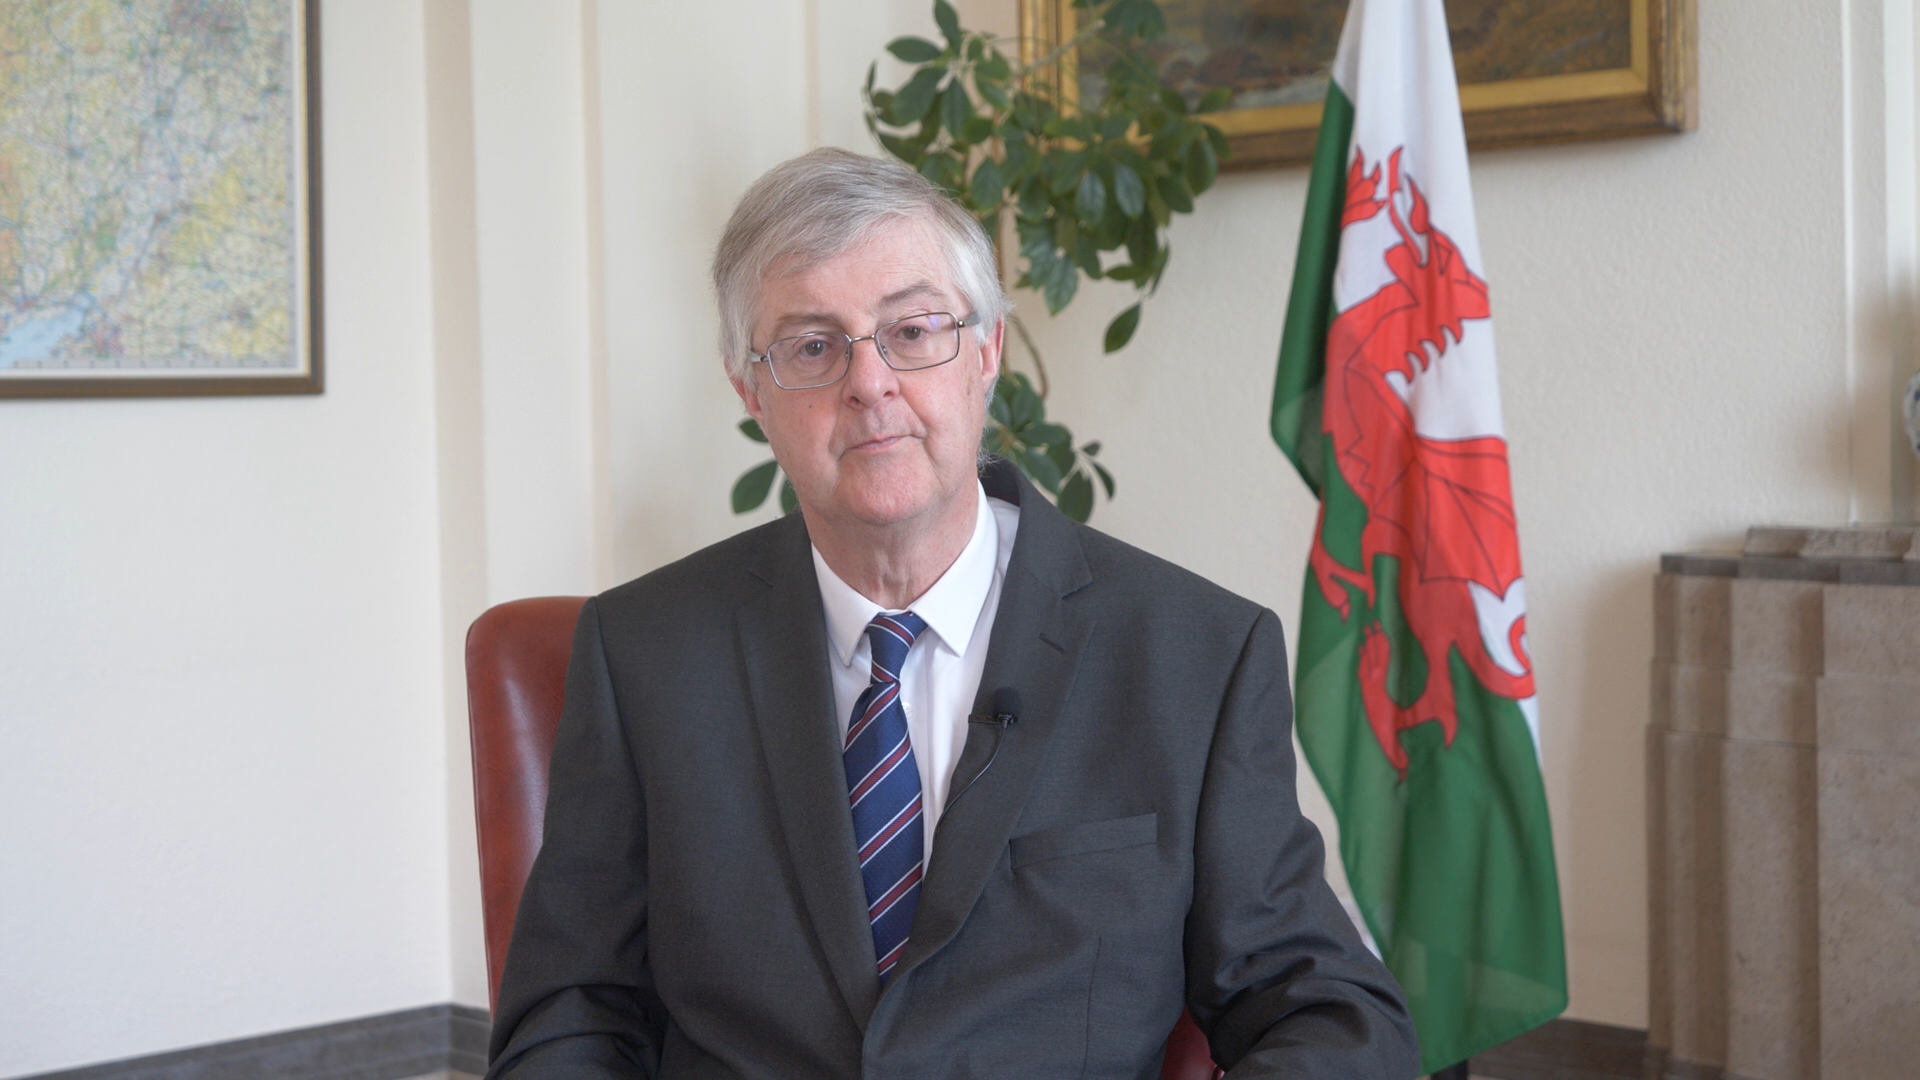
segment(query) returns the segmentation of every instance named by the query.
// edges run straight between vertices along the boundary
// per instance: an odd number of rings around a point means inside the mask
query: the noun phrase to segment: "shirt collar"
[[[941,578],[909,606],[954,654],[965,653],[990,590],[998,561],[998,527],[983,488],[978,492],[975,528],[966,546]],[[830,644],[839,665],[850,666],[869,622],[884,609],[845,583],[827,564],[817,547],[810,548],[821,593]]]

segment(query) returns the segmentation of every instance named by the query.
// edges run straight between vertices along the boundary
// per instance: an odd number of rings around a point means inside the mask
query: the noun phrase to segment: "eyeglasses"
[[[939,366],[954,360],[960,353],[962,328],[978,324],[977,312],[960,318],[944,311],[913,315],[880,325],[873,334],[857,338],[841,333],[815,332],[779,339],[770,344],[765,353],[751,356],[752,363],[766,362],[778,387],[792,391],[828,386],[842,379],[850,368],[854,345],[861,341],[873,341],[883,361],[894,371],[915,371]]]

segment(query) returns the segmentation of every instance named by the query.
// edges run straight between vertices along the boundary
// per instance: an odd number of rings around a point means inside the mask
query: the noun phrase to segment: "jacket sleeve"
[[[542,847],[534,863],[517,914],[492,1029],[488,1080],[522,1080],[654,1077],[667,1017],[655,992],[647,957],[647,857],[645,792],[619,714],[602,641],[597,601],[587,602],[578,621],[567,678],[565,707],[552,758]]]
[[[1252,625],[1225,694],[1206,769],[1195,840],[1195,890],[1185,934],[1188,1006],[1231,1080],[1288,1077],[1329,1077],[1407,1080],[1419,1074],[1418,1045],[1402,992],[1384,965],[1367,950],[1324,878],[1324,849],[1318,830],[1299,812],[1283,632],[1277,616],[1264,609]]]

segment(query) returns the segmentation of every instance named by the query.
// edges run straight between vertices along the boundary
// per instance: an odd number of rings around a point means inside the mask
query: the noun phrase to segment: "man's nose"
[[[878,342],[870,337],[853,341],[849,369],[844,383],[848,397],[864,404],[871,404],[898,390],[898,373],[889,366],[881,354]]]

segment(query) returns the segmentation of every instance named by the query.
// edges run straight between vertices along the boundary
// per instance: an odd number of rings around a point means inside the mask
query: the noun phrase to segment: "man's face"
[[[752,416],[759,422],[812,525],[936,523],[974,490],[976,457],[985,417],[987,391],[998,375],[1002,327],[995,326],[984,346],[970,327],[961,332],[960,353],[950,364],[902,373],[888,368],[871,340],[856,343],[850,369],[838,383],[805,391],[780,389],[762,363],[734,385]],[[775,267],[763,284],[751,346],[760,351],[777,339],[818,330],[863,337],[882,324],[911,315],[941,311],[964,317],[973,311],[950,280],[943,243],[935,229],[916,219],[886,225],[864,244],[798,273]]]

